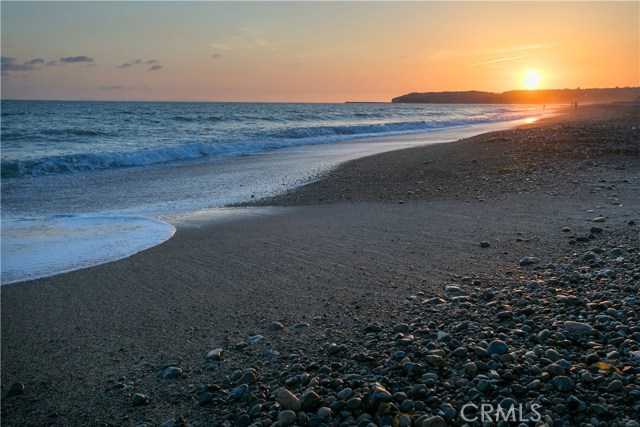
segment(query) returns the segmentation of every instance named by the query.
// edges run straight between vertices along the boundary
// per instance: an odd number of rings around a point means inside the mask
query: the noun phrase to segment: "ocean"
[[[1,101],[2,251],[1,283],[6,284],[82,268],[122,258],[163,242],[174,234],[174,226],[193,214],[208,212],[212,215],[224,205],[277,194],[312,181],[344,161],[393,149],[454,140],[482,132],[514,126],[518,121],[541,114],[539,107],[515,105],[368,104],[205,103]]]

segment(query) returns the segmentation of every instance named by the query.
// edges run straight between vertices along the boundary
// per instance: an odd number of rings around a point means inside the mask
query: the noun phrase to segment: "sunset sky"
[[[296,101],[305,102],[388,101],[393,97],[412,92],[476,89],[499,92],[511,89],[640,86],[640,2],[237,2],[1,2],[2,99],[82,99],[230,101]]]

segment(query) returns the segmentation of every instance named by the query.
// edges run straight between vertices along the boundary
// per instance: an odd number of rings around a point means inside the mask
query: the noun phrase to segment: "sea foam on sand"
[[[137,217],[85,215],[54,215],[40,218],[2,218],[2,248],[1,283],[6,284],[48,276],[104,263],[127,257],[143,250],[157,245],[169,239],[175,232],[175,228],[169,224],[153,219]]]

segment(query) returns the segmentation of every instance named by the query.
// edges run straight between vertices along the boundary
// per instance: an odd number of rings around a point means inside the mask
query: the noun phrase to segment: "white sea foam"
[[[41,218],[2,218],[2,236],[1,247],[2,251],[1,284],[6,284],[43,277],[79,269],[127,257],[148,248],[164,242],[174,234],[175,228],[169,224],[149,218],[82,215],[55,215]]]

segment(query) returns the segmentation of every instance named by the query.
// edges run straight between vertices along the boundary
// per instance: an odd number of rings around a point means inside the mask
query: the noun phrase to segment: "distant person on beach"
[[[574,107],[574,112],[576,112],[578,108],[578,102],[575,102],[573,103]]]

